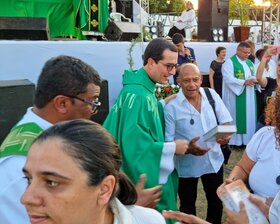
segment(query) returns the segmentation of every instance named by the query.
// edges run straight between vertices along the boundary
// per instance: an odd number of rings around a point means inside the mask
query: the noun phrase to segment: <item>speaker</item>
[[[99,109],[98,108],[98,113],[92,116],[91,119],[91,120],[96,122],[102,125],[106,118],[109,112],[109,100],[108,85],[108,81],[106,80],[102,80],[102,84],[101,89],[99,100],[101,103],[101,105]]]
[[[201,39],[208,41],[213,41],[213,35],[212,33],[213,29],[221,29],[223,32],[223,37],[224,41],[227,41],[228,37],[228,16],[229,4],[229,0],[199,0],[198,13],[198,38]]]
[[[16,39],[16,40],[20,39],[27,40],[48,40],[49,38],[48,26],[47,19],[45,18],[41,18],[21,17],[0,17],[0,39]]]
[[[33,105],[35,86],[33,83],[26,79],[23,80],[0,81],[0,94],[1,98],[0,103],[0,146],[12,127],[18,122],[25,113],[27,108]]]
[[[140,25],[138,24],[133,23],[129,22],[116,22],[112,21],[111,23],[110,21],[104,32],[105,37],[109,40],[114,41],[132,41],[130,40],[135,39],[139,36],[140,32]]]

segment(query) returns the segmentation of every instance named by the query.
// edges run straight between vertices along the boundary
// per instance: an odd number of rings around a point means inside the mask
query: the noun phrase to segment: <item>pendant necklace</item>
[[[195,111],[194,109],[193,111],[189,102],[188,108],[190,113],[190,118],[191,116],[189,123],[190,121],[190,125],[194,125],[194,123],[195,123],[193,118]]]
[[[189,123],[190,121],[190,125],[194,125],[195,122],[193,118],[194,115],[196,110],[195,107],[193,106],[192,105],[188,100],[189,105],[188,103],[188,107],[190,114],[190,118],[191,116]],[[199,98],[199,104],[198,104],[199,106],[201,102],[201,98]],[[194,107],[194,109],[192,108],[193,107]],[[279,179],[280,181],[280,178]]]

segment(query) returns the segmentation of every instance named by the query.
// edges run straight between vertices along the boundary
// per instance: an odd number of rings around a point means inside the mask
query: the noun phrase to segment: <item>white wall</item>
[[[36,83],[39,74],[44,64],[49,58],[63,54],[77,57],[92,65],[100,74],[104,79],[108,80],[109,86],[109,104],[112,106],[122,86],[122,75],[124,70],[128,68],[128,49],[130,46],[130,42],[116,42],[82,41],[0,41],[0,80],[7,80],[28,79],[34,83]],[[210,63],[215,57],[215,49],[219,46],[226,46],[229,57],[235,53],[237,43],[231,43],[187,42],[186,45],[194,49],[200,70],[204,72],[208,72]],[[135,46],[133,51],[134,69],[139,69],[142,65],[142,44],[140,43]],[[145,47],[147,43],[143,43],[143,47]]]

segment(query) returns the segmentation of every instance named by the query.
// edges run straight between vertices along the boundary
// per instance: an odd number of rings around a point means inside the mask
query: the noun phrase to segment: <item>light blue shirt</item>
[[[165,121],[165,141],[173,141],[177,139],[185,139],[189,141],[195,137],[200,135],[200,138],[197,142],[198,145],[211,149],[207,153],[202,156],[197,156],[189,154],[175,157],[175,166],[180,177],[199,177],[202,175],[209,173],[217,173],[223,163],[224,158],[219,145],[217,142],[207,142],[203,141],[203,135],[208,131],[217,125],[217,124],[214,112],[202,87],[200,89],[200,93],[202,97],[201,102],[201,111],[200,113],[188,102],[181,89],[175,99],[170,102],[164,107]],[[211,94],[215,102],[215,108],[218,120],[220,124],[233,121],[228,111],[220,97],[214,90],[210,89]],[[194,125],[190,124],[190,119],[194,119]]]

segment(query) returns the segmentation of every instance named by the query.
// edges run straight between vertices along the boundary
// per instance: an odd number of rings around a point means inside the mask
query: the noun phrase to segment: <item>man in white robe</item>
[[[255,76],[254,65],[247,59],[250,54],[250,45],[245,42],[242,42],[238,45],[236,54],[230,58],[226,60],[222,67],[223,83],[222,92],[223,90],[223,100],[231,115],[233,119],[233,124],[237,125],[237,133],[233,135],[229,143],[231,145],[239,146],[243,145],[247,145],[255,131],[256,123],[256,102],[255,89],[256,81]]]

